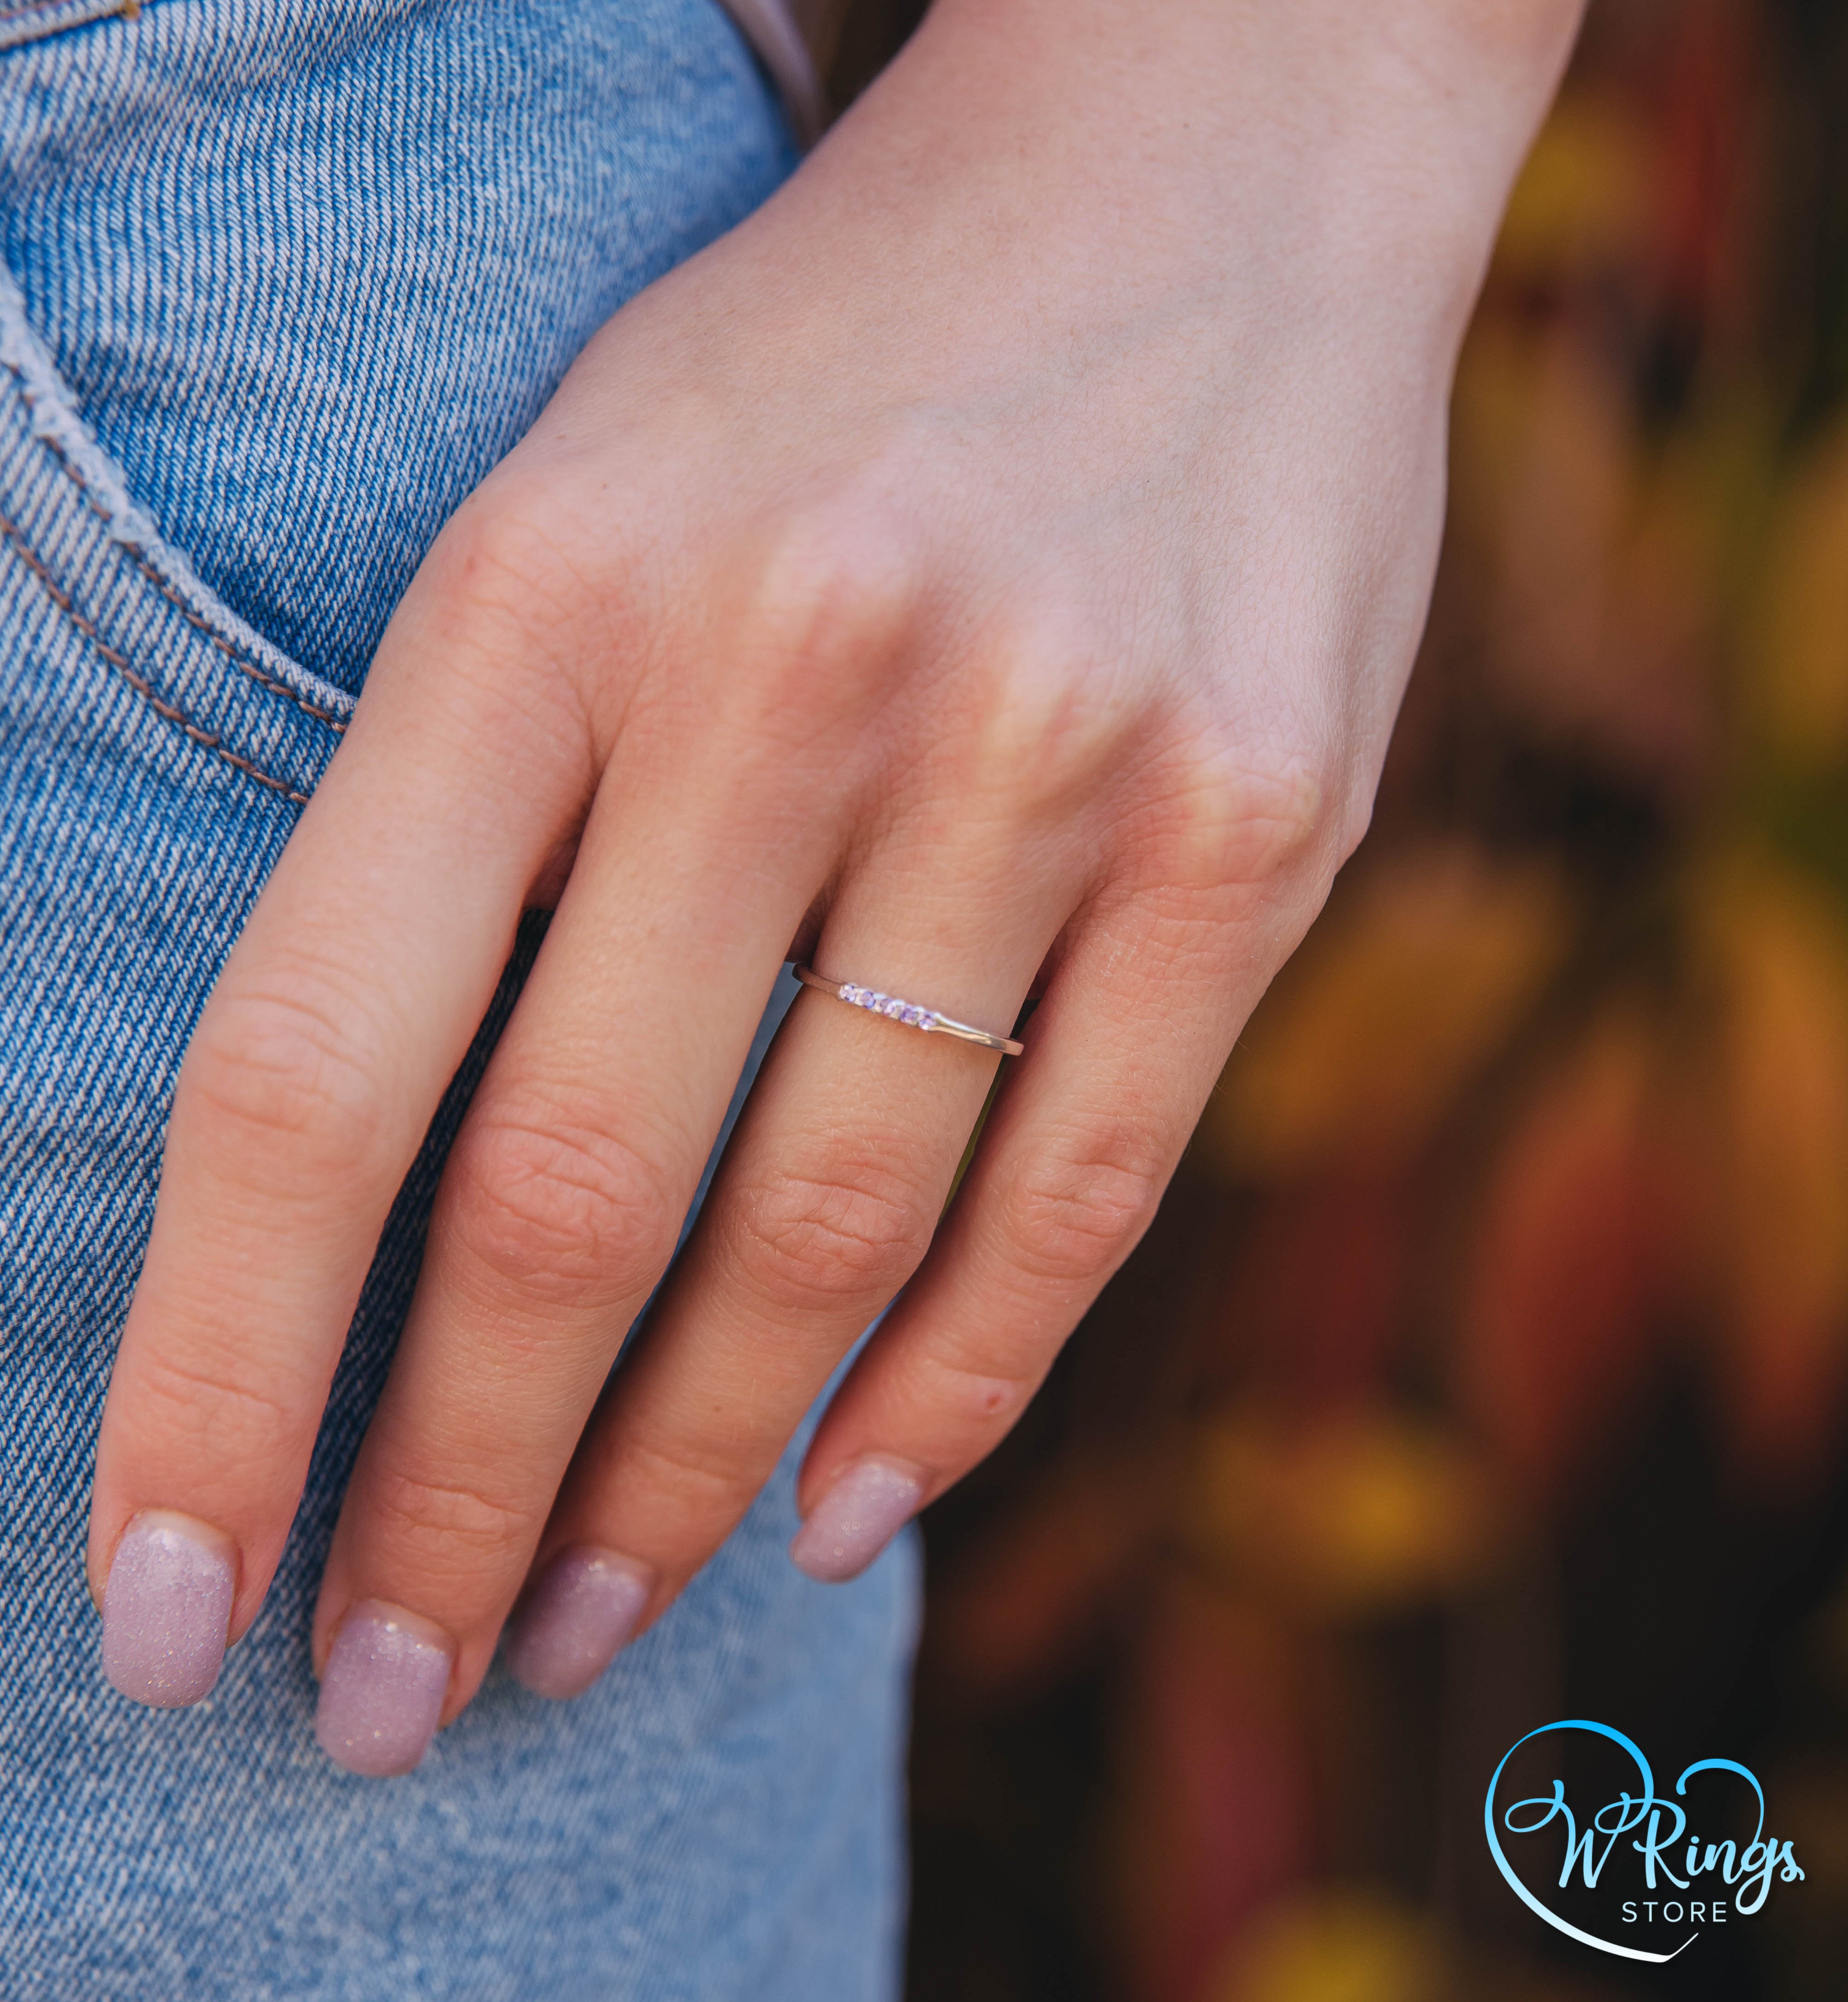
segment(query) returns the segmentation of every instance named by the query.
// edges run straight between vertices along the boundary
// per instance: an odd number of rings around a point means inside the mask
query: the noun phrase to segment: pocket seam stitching
[[[342,735],[347,720],[269,676],[187,604],[152,563],[141,544],[119,539],[117,546],[125,550],[142,574],[196,630],[253,682]],[[76,489],[90,513],[113,528],[117,525],[110,511],[100,504],[87,480],[53,438],[36,432],[37,439]],[[9,361],[5,364],[23,392],[30,388],[21,371]]]
[[[280,697],[340,735],[344,735],[347,721],[269,676],[243,655],[183,599],[148,559],[139,545],[122,543],[144,576],[202,637],[225,656],[248,677],[267,692]],[[97,505],[86,490],[85,502],[95,513]],[[72,478],[82,487],[81,479],[74,469],[66,466]]]
[[[227,747],[218,734],[194,722],[180,708],[163,698],[124,654],[106,641],[92,621],[80,611],[70,595],[58,584],[44,561],[32,547],[17,525],[0,512],[0,535],[15,549],[57,607],[120,677],[161,718],[179,728],[193,742],[209,751],[233,769],[302,807],[309,804],[309,797]]]
[[[140,567],[144,583],[151,583],[242,676],[340,734],[352,706],[334,688],[301,689],[289,675],[264,661],[260,636],[242,631],[234,614],[214,619],[210,605],[199,605],[187,588],[190,569],[176,553],[179,576],[157,556],[161,543],[158,532],[136,505],[81,417],[52,358],[30,320],[16,280],[4,260],[0,260],[0,367],[10,375],[28,414],[28,434],[44,448],[113,543]]]

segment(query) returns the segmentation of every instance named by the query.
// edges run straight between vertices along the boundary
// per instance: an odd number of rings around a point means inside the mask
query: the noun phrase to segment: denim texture
[[[569,362],[618,304],[756,206],[793,162],[786,134],[744,43],[709,0],[157,0],[133,23],[120,19],[8,55],[0,85],[0,250],[86,417],[136,495],[211,588],[286,654],[349,692],[357,691],[385,619],[444,518],[532,422]]]
[[[575,1998],[877,1998],[892,1992],[901,1896],[901,1760],[917,1561],[908,1539],[853,1586],[814,1585],[787,1562],[796,1453],[685,1599],[583,1699],[550,1705],[499,1672],[413,1777],[380,1783],[342,1774],[314,1746],[307,1625],[340,1493],[406,1306],[442,1153],[541,935],[529,920],[491,1016],[395,1207],[348,1342],[288,1550],[266,1608],[203,1705],[162,1714],[127,1703],[103,1683],[82,1562],[95,1433],[114,1346],[148,1229],[170,1089],[194,1020],[341,731],[376,633],[440,522],[531,418],[581,342],[621,299],[750,208],[789,166],[788,141],[765,84],[711,0],[284,6],[168,0],[0,54],[0,1997],[5,2002]]]

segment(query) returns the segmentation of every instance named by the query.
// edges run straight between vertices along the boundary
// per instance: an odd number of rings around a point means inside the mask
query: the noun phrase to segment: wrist
[[[1494,241],[1512,183],[1556,90],[1578,32],[1586,0],[1412,0],[1412,4],[1383,8],[1351,0],[1324,0],[1314,11],[1347,17],[1366,44],[1362,60],[1371,63],[1381,95],[1390,103],[1400,141],[1426,161],[1429,173],[1444,185],[1445,214],[1461,233],[1472,269],[1471,298]]]
[[[1010,202],[1040,231],[1080,208],[1118,240],[1100,252],[1139,256],[1152,239],[1188,232],[1202,253],[1250,264],[1265,253],[1251,222],[1260,201],[1299,269],[1323,244],[1348,280],[1426,278],[1460,334],[1514,178],[1569,54],[1584,0],[940,0],[890,78],[891,97],[928,103],[929,145],[980,157],[984,130],[1000,134],[1006,155],[994,162],[992,216],[1005,228]]]

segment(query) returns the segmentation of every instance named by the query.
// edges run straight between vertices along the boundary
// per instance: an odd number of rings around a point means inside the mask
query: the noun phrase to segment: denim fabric
[[[148,1223],[170,1087],[191,1024],[340,734],[372,641],[436,526],[536,410],[577,344],[623,296],[748,208],[787,167],[787,141],[765,85],[711,0],[290,5],[165,1],[0,55],[0,1995],[5,2002],[257,2002],[257,1998],[838,1999],[889,1994],[899,1904],[899,1763],[916,1559],[906,1543],[853,1587],[813,1585],[788,1564],[794,1456],[683,1601],[584,1699],[553,1706],[497,1675],[411,1777],[377,1783],[339,1773],[313,1745],[307,1622],[340,1491],[406,1306],[442,1152],[538,940],[533,925],[391,1219],[349,1341],[288,1552],[265,1611],[197,1710],[150,1712],[106,1686],[81,1564],[94,1430]]]
[[[357,690],[387,616],[447,514],[530,425],[567,365],[619,303],[754,208],[791,164],[787,139],[744,44],[710,0],[159,0],[133,23],[119,19],[12,54],[0,89],[0,251],[95,432],[140,500],[209,586],[285,653],[347,691]]]

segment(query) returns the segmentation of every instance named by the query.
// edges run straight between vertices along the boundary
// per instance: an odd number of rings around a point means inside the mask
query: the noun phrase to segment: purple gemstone
[[[906,1010],[906,1003],[895,997],[887,997],[884,1002],[882,1011],[887,1017],[895,1020],[902,1019]]]
[[[921,1007],[912,1005],[906,1007],[904,1012],[902,1020],[909,1025],[920,1027],[923,1026],[927,1012]]]

